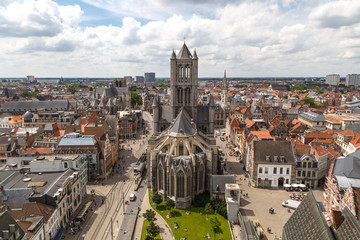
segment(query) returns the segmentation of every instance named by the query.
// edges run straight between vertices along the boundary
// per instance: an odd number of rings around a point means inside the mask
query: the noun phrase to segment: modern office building
[[[346,81],[345,85],[348,86],[360,86],[360,74],[348,74],[346,77]]]
[[[340,75],[338,74],[330,74],[326,76],[326,84],[333,85],[339,85],[340,81]]]
[[[144,73],[145,81],[146,82],[155,82],[155,73],[153,72],[146,72],[148,73]]]
[[[143,83],[145,78],[143,77],[145,76],[135,76],[135,82],[138,83]]]

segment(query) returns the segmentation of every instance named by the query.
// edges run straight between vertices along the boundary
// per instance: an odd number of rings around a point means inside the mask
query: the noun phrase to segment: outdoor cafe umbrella
[[[292,184],[291,187],[295,187],[295,188],[299,187],[299,184]]]
[[[305,188],[307,186],[304,184],[298,184],[298,187]]]
[[[286,188],[291,187],[291,185],[289,184],[284,184],[283,186]]]

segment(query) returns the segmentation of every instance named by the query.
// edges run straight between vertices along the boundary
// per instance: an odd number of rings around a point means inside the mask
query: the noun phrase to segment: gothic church
[[[148,152],[148,165],[149,173],[148,178],[148,183],[153,192],[158,192],[162,195],[164,200],[170,199],[174,200],[177,208],[186,208],[190,206],[192,201],[196,195],[210,189],[211,179],[212,175],[216,174],[217,150],[214,132],[215,102],[211,95],[208,105],[199,105],[197,96],[198,78],[198,58],[195,50],[193,56],[187,47],[185,42],[177,56],[173,50],[170,60],[171,84],[170,100],[168,105],[161,105],[156,97],[153,104],[153,116],[154,120],[153,124],[154,134],[149,141]]]

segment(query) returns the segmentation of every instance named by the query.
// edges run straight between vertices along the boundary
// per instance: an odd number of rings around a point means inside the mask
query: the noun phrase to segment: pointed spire
[[[226,70],[224,70],[224,76],[221,86],[223,90],[227,90],[228,88],[228,82],[226,76]]]
[[[173,48],[171,59],[176,59],[176,55],[174,50]]]
[[[159,105],[157,98],[157,96],[154,96],[154,98],[153,102],[152,107],[158,107]]]
[[[194,54],[193,58],[195,59],[198,59],[197,53],[195,48],[194,52],[193,56]]]
[[[185,43],[185,41],[182,47],[177,56],[178,59],[191,59],[192,57],[192,56],[188,48]]]

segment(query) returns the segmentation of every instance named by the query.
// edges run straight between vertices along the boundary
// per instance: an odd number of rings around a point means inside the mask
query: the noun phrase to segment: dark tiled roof
[[[184,137],[192,136],[196,134],[196,129],[192,123],[191,122],[187,113],[186,114],[186,110],[183,109],[179,114],[175,120],[175,121],[170,127],[168,131],[168,135],[176,137]]]
[[[284,226],[283,229],[283,238],[287,240],[330,240],[335,239],[332,234],[325,220],[321,210],[317,203],[312,191],[310,191],[293,214],[291,216]]]
[[[336,239],[341,240],[356,240],[360,239],[360,224],[358,220],[356,218],[350,211],[346,206],[342,211],[342,215],[344,219],[340,226],[335,230],[335,233]]]
[[[11,102],[6,101],[3,105],[0,110],[3,112],[8,112],[6,111],[13,112],[18,112],[35,111],[40,109],[51,110],[56,110],[54,111],[61,110],[68,110],[69,106],[69,102],[66,100],[53,100],[51,101],[9,101]]]
[[[274,164],[274,156],[278,156],[278,162],[276,163],[284,163],[280,161],[280,156],[284,156],[285,162],[286,163],[291,163],[289,164],[295,163],[294,155],[292,147],[290,142],[286,141],[255,141],[254,144],[254,161],[257,162],[266,162],[266,156],[270,156],[271,162],[271,164]]]

